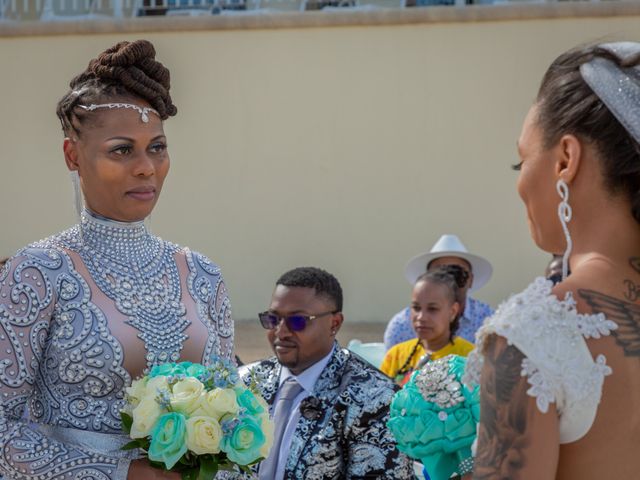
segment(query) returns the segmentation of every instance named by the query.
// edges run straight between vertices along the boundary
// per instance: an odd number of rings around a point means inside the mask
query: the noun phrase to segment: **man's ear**
[[[333,335],[337,334],[344,320],[344,316],[343,316],[342,312],[337,312],[339,313],[333,314],[331,322],[331,331]]]
[[[64,157],[67,168],[71,171],[79,171],[78,156],[78,151],[77,140],[66,137],[63,142],[63,149]]]
[[[557,177],[563,179],[567,184],[571,184],[578,173],[581,164],[582,156],[584,151],[582,143],[575,135],[569,134],[565,134],[560,139],[557,148],[557,156],[555,166],[555,172]]]

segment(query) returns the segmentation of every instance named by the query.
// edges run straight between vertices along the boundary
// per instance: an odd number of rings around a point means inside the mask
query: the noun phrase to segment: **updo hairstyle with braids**
[[[633,216],[640,224],[640,146],[587,84],[580,72],[580,66],[599,56],[610,61],[621,68],[640,66],[640,53],[623,60],[610,50],[594,45],[590,45],[573,49],[560,55],[550,66],[544,76],[536,99],[538,125],[542,130],[544,147],[548,149],[557,144],[563,134],[571,134],[592,145],[598,152],[606,188],[613,194],[625,194],[631,202]],[[636,75],[635,81],[640,81]]]
[[[141,99],[149,103],[151,107],[157,111],[161,119],[165,121],[168,117],[176,115],[178,109],[173,105],[170,93],[170,72],[163,64],[155,60],[155,48],[148,40],[138,40],[133,42],[123,41],[106,50],[96,58],[91,60],[85,70],[70,81],[70,90],[58,103],[56,111],[65,136],[80,135],[82,126],[87,124],[94,113],[83,110],[79,105],[102,104],[112,102],[117,99],[133,101]]]
[[[450,324],[450,334],[449,339],[451,344],[460,324],[460,318],[463,312],[465,298],[463,289],[468,280],[468,273],[462,268],[456,265],[444,265],[420,275],[414,284],[416,285],[421,282],[427,282],[438,285],[442,285],[446,287],[447,295],[450,302],[459,304],[460,308],[457,315]]]

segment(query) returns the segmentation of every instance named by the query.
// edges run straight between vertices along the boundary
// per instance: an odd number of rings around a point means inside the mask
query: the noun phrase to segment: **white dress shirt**
[[[292,403],[291,409],[292,413],[286,426],[284,431],[274,480],[282,480],[290,449],[291,443],[300,415],[299,406],[303,399],[311,395],[318,379],[328,363],[336,347],[334,346],[329,354],[302,372],[298,375],[294,375],[287,367],[282,367],[279,380],[279,388],[288,377],[293,376],[303,389],[295,398]],[[279,397],[279,390],[274,399],[273,405],[276,405]]]

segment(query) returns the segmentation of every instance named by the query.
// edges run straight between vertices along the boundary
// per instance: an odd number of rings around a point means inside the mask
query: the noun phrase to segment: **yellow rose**
[[[270,417],[268,413],[268,406],[264,413],[260,415],[261,427],[265,437],[265,441],[260,450],[260,454],[262,458],[267,458],[273,444],[274,438],[274,422]]]
[[[131,438],[143,438],[147,436],[154,426],[159,417],[164,413],[161,407],[154,398],[154,396],[148,395],[141,400],[137,407],[133,409],[132,415],[133,419],[130,435]]]
[[[201,398],[204,392],[204,385],[198,380],[192,377],[188,377],[179,381],[173,386],[173,390],[170,396],[170,403],[173,410],[182,413],[186,415],[190,415],[199,407]]]
[[[216,454],[220,452],[220,442],[223,435],[222,429],[219,423],[213,418],[202,416],[196,416],[188,419],[186,423],[186,443],[189,450],[198,455],[207,454]]]
[[[225,415],[237,415],[239,408],[236,398],[236,392],[232,389],[223,389],[217,388],[204,394],[200,401],[199,407],[196,412],[198,415],[202,415],[212,417],[218,421]]]

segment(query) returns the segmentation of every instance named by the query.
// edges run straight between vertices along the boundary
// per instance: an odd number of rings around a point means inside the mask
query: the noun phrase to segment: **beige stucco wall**
[[[159,59],[172,69],[173,95],[180,112],[166,123],[173,165],[161,199],[149,223],[154,233],[205,253],[222,266],[237,319],[250,318],[266,307],[276,276],[297,265],[319,265],[336,274],[344,286],[348,319],[384,321],[407,302],[410,289],[402,274],[406,259],[430,247],[441,233],[458,233],[472,251],[485,256],[495,265],[493,281],[476,295],[494,304],[544,270],[548,256],[538,251],[529,238],[524,210],[515,191],[516,174],[508,167],[516,161],[515,140],[545,67],[559,52],[582,41],[626,38],[640,41],[640,14],[614,17],[541,19],[473,22],[430,22],[402,25],[261,29],[223,29],[137,34],[7,36],[0,38],[0,136],[1,216],[0,255],[11,253],[24,244],[57,231],[74,222],[70,184],[61,153],[61,136],[53,108],[71,76],[83,69],[90,57],[119,40],[146,37],[156,43]]]

